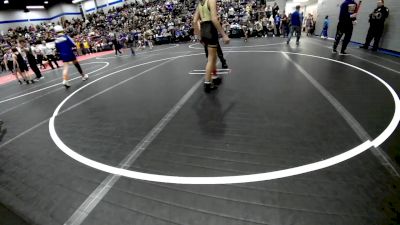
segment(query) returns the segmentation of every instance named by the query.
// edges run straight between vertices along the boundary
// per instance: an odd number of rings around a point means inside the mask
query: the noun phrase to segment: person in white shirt
[[[58,69],[59,67],[59,66],[56,59],[55,58],[55,57],[52,50],[48,47],[47,46],[45,41],[42,41],[41,52],[42,50],[43,55],[45,55],[46,59],[47,59],[49,64],[52,69],[54,69],[54,67],[52,63],[54,63],[57,67]]]
[[[11,49],[9,49],[4,55],[4,63],[6,67],[10,72],[14,73],[14,66],[13,55]]]
[[[33,52],[36,59],[41,68],[41,69],[45,69],[46,68],[44,64],[43,63],[44,57],[43,53],[39,47],[40,46],[34,45],[31,48],[32,52]]]

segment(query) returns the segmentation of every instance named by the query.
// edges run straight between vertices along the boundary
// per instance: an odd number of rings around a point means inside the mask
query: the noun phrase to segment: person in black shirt
[[[15,68],[15,75],[19,83],[22,84],[22,81],[19,79],[18,74],[21,76],[26,83],[27,84],[34,83],[33,79],[29,76],[27,72],[29,71],[28,67],[24,59],[16,47],[12,48],[13,56],[13,68]]]
[[[333,53],[337,53],[337,48],[344,34],[344,37],[340,54],[343,55],[347,55],[346,49],[348,44],[350,42],[353,31],[353,24],[357,22],[356,21],[357,13],[356,14],[357,4],[353,1],[355,0],[346,0],[341,4],[340,9],[339,20],[337,28],[337,32],[335,36],[335,42],[333,48]]]
[[[272,13],[274,20],[276,16],[279,12],[279,7],[277,3],[275,2],[274,1],[274,5],[272,9]]]
[[[374,42],[372,50],[377,51],[378,50],[379,42],[383,33],[385,20],[389,15],[389,10],[388,8],[384,6],[384,0],[379,0],[377,3],[377,8],[370,14],[369,19],[370,26],[368,32],[365,43],[361,48],[368,49],[372,40],[374,38]]]
[[[30,67],[35,74],[36,75],[36,79],[34,80],[38,81],[38,80],[43,78],[41,72],[37,66],[37,61],[34,55],[33,56],[32,48],[28,45],[24,39],[20,39],[19,42],[19,43],[21,47],[21,51],[25,51],[27,60],[29,64]]]

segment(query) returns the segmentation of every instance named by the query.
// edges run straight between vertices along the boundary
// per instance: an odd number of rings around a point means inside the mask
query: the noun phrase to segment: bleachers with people
[[[10,27],[0,38],[0,53],[2,57],[2,70],[14,71],[7,66],[6,53],[13,47],[19,47],[18,41],[22,39],[29,43],[41,69],[45,68],[47,64],[53,65],[58,60],[54,42],[56,38],[54,27],[58,25],[64,27],[65,33],[72,38],[76,47],[74,51],[77,56],[89,54],[119,48],[142,49],[149,46],[182,42],[197,41],[193,29],[193,15],[195,8],[195,1],[155,1],[142,4],[132,2],[106,10],[100,10],[86,15],[85,18],[74,18],[60,22],[50,22],[22,27]],[[218,1],[218,13],[224,29],[231,38],[245,38],[244,27],[249,37],[271,37],[285,32],[283,26],[275,26],[273,16],[278,13],[278,6],[262,5],[256,1],[229,0],[225,1]],[[129,35],[133,40],[128,43]]]

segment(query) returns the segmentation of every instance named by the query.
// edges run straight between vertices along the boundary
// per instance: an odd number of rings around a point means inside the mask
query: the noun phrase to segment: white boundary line
[[[187,74],[194,75],[204,75],[205,72],[190,72]],[[218,74],[229,74],[229,72],[218,72]]]
[[[14,93],[5,97],[2,98],[4,99],[8,99],[6,98],[14,97],[20,95],[20,94],[30,90],[38,88],[46,85],[47,84],[51,83],[55,81],[59,81],[59,77],[54,78],[52,77],[54,79],[49,79],[51,80],[45,78],[43,81],[38,82],[38,84],[36,84],[28,88],[23,90],[16,93]],[[70,76],[77,74],[79,73],[77,72],[73,72],[75,73],[71,73]],[[91,62],[89,63],[84,63],[80,65],[83,65],[92,64]],[[85,68],[85,70],[87,70],[91,68],[90,66],[89,68]],[[53,72],[57,72],[54,70],[50,71]],[[95,63],[99,63],[97,62],[92,62]],[[0,101],[2,100],[1,98]]]
[[[393,72],[396,73],[400,74],[400,71],[396,70],[386,66],[382,65],[378,63],[376,63],[370,60],[365,59],[359,56],[352,54],[348,54],[348,55],[353,57],[370,63],[385,69]],[[371,56],[383,59],[383,60],[392,62],[393,63],[400,64],[400,63],[395,62],[389,59],[385,59],[385,58],[373,55],[369,53],[368,55]],[[329,49],[332,50],[332,45],[331,47],[324,45],[320,43],[317,44],[313,42],[311,42],[312,44],[324,47]]]
[[[228,50],[238,48],[245,48],[260,47],[264,47],[278,45],[282,45],[286,43],[287,42],[283,42],[281,43],[276,43],[260,45],[241,46],[222,47],[223,50]],[[193,49],[204,50],[204,47],[192,47],[195,45],[202,45],[199,43],[194,43],[196,44],[192,44],[188,46],[189,48]]]
[[[230,73],[231,69],[217,69],[217,72],[228,71],[229,71]],[[194,72],[204,72],[207,70],[203,70],[199,69],[201,70],[191,70]]]
[[[150,144],[163,129],[167,125],[170,120],[172,120],[177,113],[189,99],[202,83],[203,79],[202,77],[196,84],[189,89],[189,90],[178,102],[158,123],[135,147],[124,159],[118,166],[125,169],[129,168],[132,164],[142,153]],[[122,176],[111,174],[110,173],[107,177],[90,195],[64,224],[65,225],[80,225],[93,210],[109,191],[119,179]],[[162,64],[170,62],[168,61]]]
[[[33,91],[20,95],[13,97],[0,101],[0,104],[6,102],[16,99],[33,94],[41,91],[46,90],[55,86],[61,85],[58,82],[57,84],[51,85],[37,90]],[[86,74],[89,75],[96,72],[101,70],[109,66],[110,63],[108,62],[92,62],[95,63],[102,63],[106,64],[106,65],[100,68],[89,73]],[[80,76],[78,77],[77,77],[70,79],[70,81],[75,80],[81,78]]]
[[[380,64],[369,60],[363,58],[353,54],[348,54],[351,56],[360,60],[362,60],[375,65],[388,70],[398,74],[400,74],[400,71],[396,70]]]
[[[0,112],[0,116],[11,111],[16,109],[23,105],[30,103],[36,100],[53,93],[64,89],[65,91],[65,87],[64,87],[60,85],[60,87],[53,90],[45,93],[41,95],[37,96],[33,97],[35,98],[30,98],[29,100],[25,101],[5,110]],[[131,63],[126,63],[119,66],[112,68],[115,69],[116,69],[124,66]],[[97,75],[92,75],[91,78],[101,75],[102,74],[95,74]],[[56,79],[58,78],[51,80],[52,81],[58,80]],[[79,74],[77,73],[72,73],[75,74]],[[148,58],[147,55],[146,58]]]
[[[0,143],[0,149],[14,141],[37,128],[46,123],[51,119],[49,118],[38,123],[32,127],[22,132],[16,136],[2,143]],[[109,76],[112,75],[116,74],[118,72],[124,71],[128,69],[134,68],[152,63],[157,62],[166,61],[162,59],[163,60],[156,60],[151,62],[147,62],[136,65],[126,68],[119,70],[119,71],[108,74],[103,77],[98,78],[97,80],[99,80]],[[100,92],[75,104],[60,112],[59,115],[60,115],[84,103],[91,99],[100,94],[100,93]],[[104,90],[101,92],[102,94]]]
[[[137,55],[147,54],[151,53],[165,50],[178,47],[179,45],[180,44],[175,44],[175,45],[170,47],[159,49],[149,51],[145,52],[139,52],[134,55]],[[97,57],[94,59],[113,59],[118,58],[131,57],[135,57],[131,55],[121,55],[123,56],[118,56],[102,57]]]
[[[346,121],[362,141],[373,139],[371,137],[365,130],[361,125],[342,104],[327,90],[307,72],[304,68],[294,61],[285,53],[283,53],[283,56],[296,67],[315,88],[325,97],[338,112]],[[372,147],[372,153],[380,160],[381,164],[385,166],[394,176],[400,177],[400,175],[395,168],[387,155],[383,151],[383,150],[378,147]]]
[[[198,82],[196,82],[182,98],[168,112],[146,135],[125,158],[119,163],[119,167],[124,168],[129,168],[134,162],[147,148],[151,143],[171,120],[173,119],[178,112],[183,106],[190,98],[202,83],[203,79],[202,77]],[[113,174],[109,174],[102,182],[75,211],[71,217],[67,221],[64,225],[80,225],[87,217],[111,189],[119,179],[121,176]],[[172,59],[147,70],[148,71],[165,64],[170,62],[174,59]],[[145,71],[141,73],[145,73]]]
[[[368,140],[358,146],[345,152],[330,158],[301,166],[291,168],[277,171],[247,175],[212,177],[187,177],[160,175],[133,171],[121,168],[111,166],[92,160],[81,155],[74,151],[64,144],[56,132],[54,122],[62,106],[74,95],[86,87],[100,80],[119,72],[127,70],[133,67],[126,68],[112,73],[102,77],[83,86],[65,98],[55,110],[49,121],[49,129],[50,135],[55,144],[66,154],[72,158],[86,165],[99,170],[117,175],[149,181],[157,182],[183,184],[229,184],[238,183],[255,182],[275,179],[297,175],[323,169],[342,162],[362,153],[372,147],[377,147],[385,141],[395,130],[400,120],[400,100],[393,88],[382,79],[368,71],[350,64],[332,59],[311,55],[291,52],[271,51],[229,51],[239,53],[282,53],[305,56],[327,60],[351,67],[366,73],[381,82],[389,91],[392,95],[395,105],[395,110],[393,118],[388,126],[378,137],[373,140]],[[160,60],[155,60],[147,63],[152,63],[162,61],[204,54],[193,54],[167,58]]]

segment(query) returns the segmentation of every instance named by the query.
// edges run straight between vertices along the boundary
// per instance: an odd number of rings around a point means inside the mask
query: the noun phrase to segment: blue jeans
[[[328,37],[328,29],[326,28],[325,27],[322,31],[320,36],[327,37]]]
[[[287,42],[289,43],[292,37],[294,32],[296,32],[296,38],[297,36],[296,43],[298,43],[299,42],[301,34],[301,27],[299,26],[292,26],[291,25],[290,30]]]

